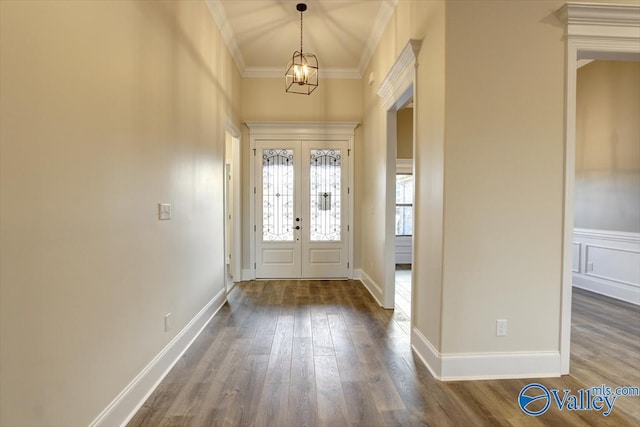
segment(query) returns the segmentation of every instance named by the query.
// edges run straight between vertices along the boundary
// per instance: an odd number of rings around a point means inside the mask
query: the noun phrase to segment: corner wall
[[[416,182],[414,245],[412,343],[438,378],[449,379],[560,375],[559,357],[564,153],[564,27],[554,15],[563,2],[444,1],[440,2],[400,1],[363,78],[363,138],[370,150],[363,161],[371,168],[364,169],[361,218],[363,268],[372,281],[383,284],[384,242],[380,232],[384,227],[386,147],[383,124],[386,119],[380,100],[374,94],[409,38],[424,40],[419,53],[415,87],[416,135],[414,151]],[[496,337],[496,319],[508,319],[508,337]],[[371,71],[375,79],[374,88],[367,85]]]
[[[223,288],[223,172],[224,122],[228,118],[238,125],[240,78],[204,2],[62,1],[1,1],[0,6],[0,148],[1,152],[0,237],[0,425],[80,426],[89,424]],[[158,221],[158,206],[160,202],[172,204],[172,220]],[[164,332],[164,315],[171,311],[174,326]]]
[[[536,365],[528,360],[509,373],[498,357],[491,368],[512,375],[559,374],[559,353],[564,155],[564,104],[565,48],[563,40],[564,28],[554,14],[563,2],[447,1],[446,53],[446,114],[443,296],[442,353],[448,355],[490,355],[509,354],[534,355],[543,351],[548,358]],[[496,319],[508,320],[507,337],[496,337]],[[483,376],[481,371],[467,376]]]

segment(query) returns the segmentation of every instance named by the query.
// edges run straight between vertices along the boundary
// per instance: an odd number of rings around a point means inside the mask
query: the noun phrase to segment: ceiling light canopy
[[[292,93],[310,95],[318,86],[318,61],[316,55],[309,53],[303,53],[303,12],[307,10],[307,5],[304,3],[298,3],[295,8],[300,12],[300,50],[294,52],[290,61],[289,61],[285,75],[285,89],[287,93]]]

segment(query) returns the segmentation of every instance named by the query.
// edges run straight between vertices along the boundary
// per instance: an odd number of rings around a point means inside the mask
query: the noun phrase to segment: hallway
[[[260,281],[241,283],[229,294],[229,301],[214,318],[130,422],[130,426],[363,426],[441,426],[584,425],[613,426],[633,425],[618,407],[607,418],[593,411],[570,412],[551,408],[543,416],[532,418],[518,408],[517,395],[532,379],[453,382],[437,382],[411,351],[407,334],[394,319],[393,311],[381,309],[358,281]],[[577,390],[587,386],[571,376],[538,380],[550,388]]]

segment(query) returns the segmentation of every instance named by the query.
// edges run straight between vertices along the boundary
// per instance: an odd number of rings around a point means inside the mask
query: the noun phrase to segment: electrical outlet
[[[173,325],[172,313],[170,312],[164,316],[164,331],[167,332],[172,329]]]
[[[593,272],[594,266],[593,262],[588,262],[587,265],[587,272]]]
[[[171,218],[171,204],[162,204],[162,203],[158,205],[159,209],[159,219],[162,220],[170,220]]]
[[[507,335],[507,320],[505,319],[497,319],[496,322],[496,336],[501,337],[503,337]]]

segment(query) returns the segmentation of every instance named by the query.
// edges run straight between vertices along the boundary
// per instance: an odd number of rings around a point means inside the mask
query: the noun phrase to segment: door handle
[[[296,230],[300,230],[300,226],[296,226],[295,228]]]

